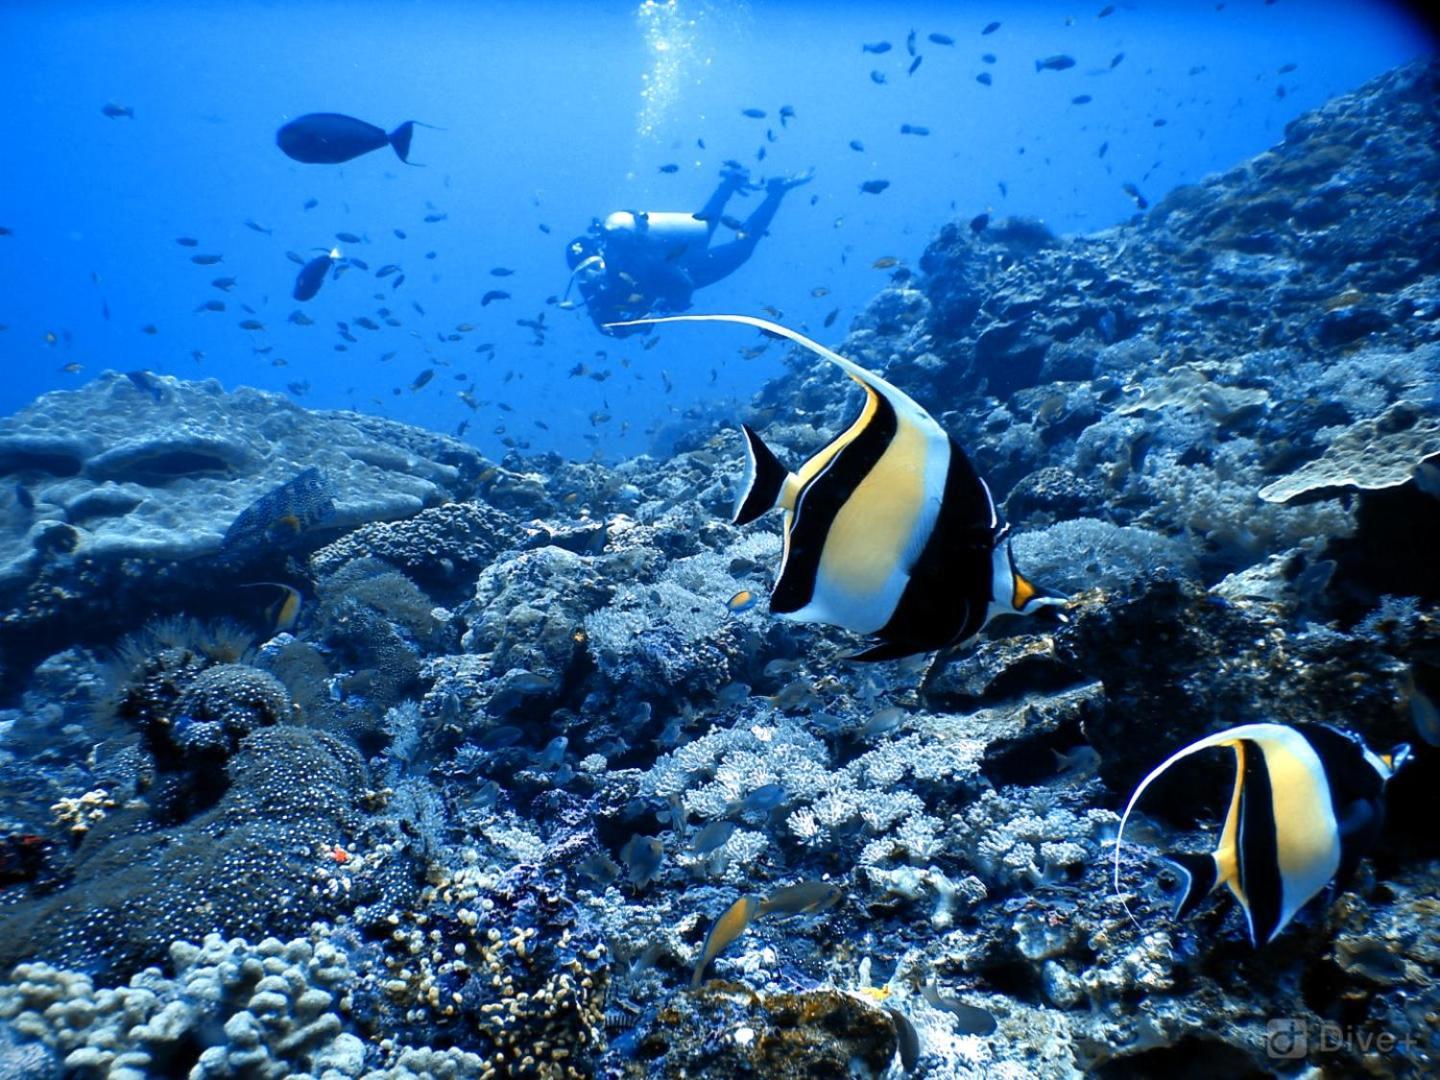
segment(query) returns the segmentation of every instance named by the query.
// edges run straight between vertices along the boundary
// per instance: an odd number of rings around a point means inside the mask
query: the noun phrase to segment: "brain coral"
[[[291,728],[273,727],[254,732],[229,764],[230,786],[216,806],[181,826],[161,830],[135,813],[114,815],[90,833],[75,859],[73,884],[61,892],[14,906],[0,922],[0,968],[29,958],[92,971],[101,979],[122,979],[146,965],[161,962],[172,940],[201,940],[207,933],[256,937],[269,933],[295,934],[334,909],[334,895],[312,889],[322,865],[315,853],[319,844],[342,842],[353,830],[364,771],[359,754],[339,740]]]

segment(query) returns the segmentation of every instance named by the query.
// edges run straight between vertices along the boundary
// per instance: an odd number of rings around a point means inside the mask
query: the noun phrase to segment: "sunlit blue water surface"
[[[783,3],[255,3],[7,3],[0,7],[0,223],[14,233],[0,238],[0,412],[12,412],[46,390],[77,385],[107,368],[220,379],[290,393],[310,407],[352,407],[452,432],[468,418],[465,438],[495,454],[511,442],[579,457],[635,453],[704,416],[726,416],[780,369],[779,348],[745,361],[732,335],[664,332],[654,347],[602,337],[583,314],[546,303],[566,290],[565,242],[612,209],[696,210],[728,158],[746,163],[757,179],[814,167],[815,181],[790,195],[754,258],[730,278],[697,294],[694,310],[760,313],[763,304],[832,343],[893,270],[873,268],[886,255],[911,268],[940,224],[982,213],[1036,215],[1062,234],[1107,229],[1137,213],[1127,182],[1154,202],[1176,186],[1231,167],[1281,139],[1288,120],[1435,46],[1413,12],[1377,3],[1242,0],[1105,4]],[[387,148],[340,166],[298,165],[275,147],[277,127],[315,110],[347,113],[385,127],[421,119],[409,169]],[[315,325],[292,324],[293,251],[308,257],[336,243],[339,231],[361,235],[343,254],[404,268],[404,285],[349,271],[303,308]],[[347,345],[335,325],[367,314],[381,326]],[[1036,71],[1037,59],[1071,55],[1073,68]],[[544,344],[516,320],[544,317]],[[513,296],[481,308],[482,294],[498,287]],[[193,265],[194,253],[223,254],[218,266]],[[879,196],[859,190],[873,178],[892,182]],[[133,109],[133,116],[106,117],[107,102]],[[238,279],[228,294],[210,285],[222,275]],[[468,385],[480,406],[473,411],[456,393]],[[388,326],[374,313],[384,305],[402,325]],[[418,374],[433,367],[434,380],[412,392]],[[609,379],[571,376],[578,363]],[[195,310],[222,299],[226,312]]]

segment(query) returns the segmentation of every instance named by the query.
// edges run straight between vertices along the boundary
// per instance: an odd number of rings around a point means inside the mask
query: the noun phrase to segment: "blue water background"
[[[760,3],[231,3],[9,3],[0,8],[0,222],[15,233],[0,239],[0,412],[10,413],[46,390],[78,384],[106,368],[160,372],[293,392],[310,407],[354,407],[449,431],[469,418],[468,440],[499,454],[502,435],[573,456],[633,454],[689,409],[724,416],[779,370],[779,347],[750,362],[737,353],[756,339],[738,330],[667,329],[654,349],[601,338],[583,314],[545,305],[565,288],[564,242],[611,209],[696,210],[726,157],[748,163],[757,178],[814,166],[816,181],[789,196],[759,253],[733,277],[698,294],[695,311],[783,311],[785,321],[833,342],[888,275],[871,264],[884,255],[911,266],[944,220],[987,212],[1038,215],[1059,232],[1089,232],[1127,220],[1137,209],[1121,184],[1132,181],[1153,203],[1172,187],[1230,167],[1279,140],[1287,120],[1435,46],[1414,15],[1381,4],[1250,0],[1124,4],[1100,19],[1101,4]],[[274,147],[277,126],[308,111],[341,111],[389,127],[412,117],[445,129],[416,131],[410,169],[386,149],[341,166],[298,165]],[[344,230],[370,242],[338,245],[371,265],[401,264],[402,288],[353,270],[303,307],[316,326],[287,323],[295,267],[283,254],[327,249]],[[403,321],[336,352],[335,321],[374,313],[383,302]],[[1034,60],[1063,52],[1078,62],[1068,71],[1035,71]],[[605,383],[568,374],[577,362],[614,373]],[[515,320],[546,315],[543,347]],[[911,76],[905,37],[914,28],[923,62]],[[467,384],[486,405],[473,413],[455,394]],[[109,100],[134,108],[134,119],[103,116]],[[268,330],[240,330],[247,303]],[[480,296],[495,287],[514,296],[481,309]],[[225,255],[215,268],[191,264],[195,252]],[[222,274],[240,281],[228,296],[208,284]],[[225,314],[193,311],[210,298],[228,302]],[[892,181],[880,196],[858,190],[869,179]],[[881,56],[861,52],[862,42],[892,42]],[[902,122],[929,127],[929,137],[900,134]],[[428,367],[437,377],[416,393],[409,386]],[[782,129],[777,110],[788,103],[797,117]],[[245,227],[247,217],[274,229],[271,237]],[[953,47],[929,42],[931,31],[953,36]]]

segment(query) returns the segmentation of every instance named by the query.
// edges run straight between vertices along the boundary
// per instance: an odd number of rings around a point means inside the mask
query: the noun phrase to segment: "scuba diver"
[[[760,185],[750,184],[748,170],[731,164],[722,171],[720,185],[701,210],[695,213],[618,211],[593,222],[588,232],[572,241],[567,249],[567,261],[572,271],[569,288],[577,288],[592,320],[601,331],[617,337],[651,329],[647,327],[605,328],[605,324],[657,314],[687,311],[694,291],[728,276],[749,258],[772,221],[786,192],[812,180],[813,169],[790,177],[775,177]],[[765,195],[760,205],[737,229],[733,241],[712,246],[717,227],[726,222],[724,208],[732,194],[764,188]]]

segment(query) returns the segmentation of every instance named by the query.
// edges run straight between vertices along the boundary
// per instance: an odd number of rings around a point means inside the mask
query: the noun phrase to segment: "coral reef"
[[[838,349],[907,389],[969,450],[1005,512],[1016,559],[1039,584],[1070,596],[1061,620],[1003,620],[959,653],[856,666],[853,636],[726,602],[742,590],[764,594],[782,551],[777,521],[728,525],[743,457],[735,431],[687,428],[663,462],[578,463],[514,453],[493,467],[449,439],[359,415],[309,413],[254,391],[109,375],[0,424],[0,468],[35,492],[36,520],[0,554],[0,652],[0,1073],[21,1076],[363,1077],[830,1076],[1435,1075],[1440,1057],[1435,920],[1440,848],[1433,834],[1440,753],[1423,675],[1440,665],[1436,396],[1440,380],[1440,249],[1434,245],[1440,63],[1400,69],[1292,124],[1278,146],[1100,235],[1066,238],[1023,218],[944,226],[920,263],[877,295]],[[1247,722],[1336,724],[1381,754],[1408,740],[1416,752],[1390,785],[1384,835],[1345,888],[1308,906],[1271,945],[1252,950],[1237,905],[1207,902],[1185,923],[1170,916],[1180,881],[1159,850],[1210,850],[1231,789],[1219,758],[1151,791],[1116,852],[1117,809],[1157,762],[1208,732]],[[747,417],[791,461],[815,451],[855,409],[855,390],[798,352]],[[245,529],[244,551],[220,552],[227,528],[309,469],[313,526]],[[283,629],[246,587],[264,582],[299,598]],[[1311,1036],[1298,1059],[1275,1057],[1274,1024]],[[749,917],[706,946],[711,926],[733,911]]]

